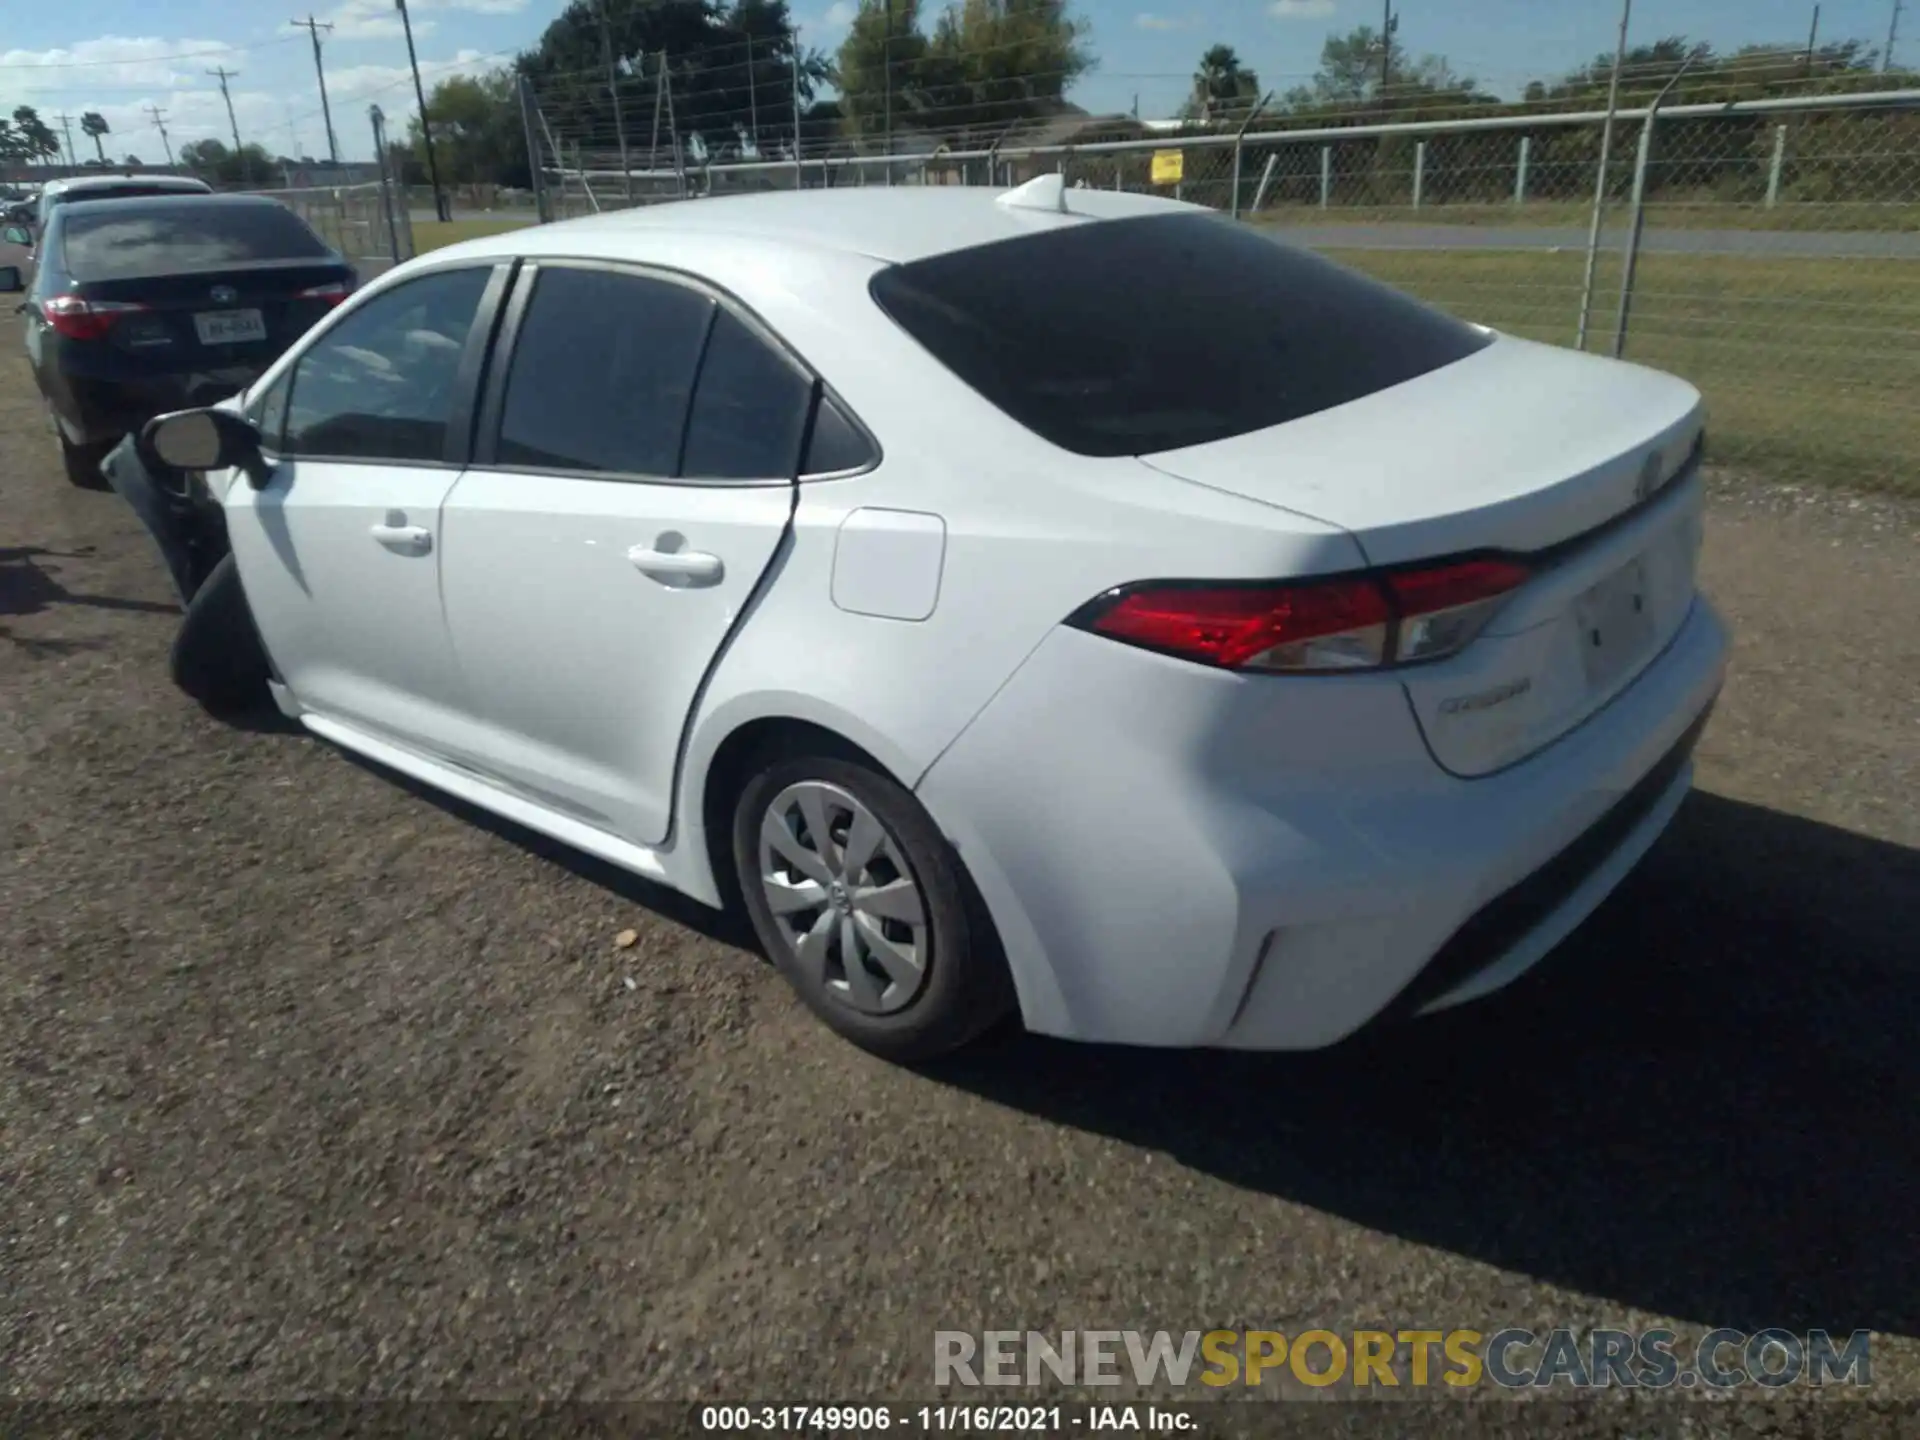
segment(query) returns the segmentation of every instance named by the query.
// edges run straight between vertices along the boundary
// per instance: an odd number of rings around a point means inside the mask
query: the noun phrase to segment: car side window
[[[32,242],[30,233],[21,225],[7,225],[0,233],[0,241],[9,244],[30,246]]]
[[[832,396],[822,393],[819,399],[813,429],[800,471],[801,476],[831,475],[862,469],[874,463],[878,457],[873,443]]]
[[[260,432],[263,448],[276,456],[283,453],[288,398],[291,386],[292,370],[283,373],[266,392],[250,401],[246,408],[246,414]]]
[[[455,409],[460,362],[493,267],[483,265],[427,274],[373,298],[335,325],[300,356],[289,374],[281,455],[296,457],[436,463],[445,457],[448,424]]]
[[[497,449],[498,464],[539,469],[667,477],[675,476],[696,372],[716,306],[706,295],[670,280],[600,269],[553,266],[540,269],[509,361]]]
[[[753,331],[745,322],[723,308],[717,313],[700,368],[688,423],[684,454],[679,473],[686,478],[723,479],[791,479],[796,473],[814,387],[812,379]]]

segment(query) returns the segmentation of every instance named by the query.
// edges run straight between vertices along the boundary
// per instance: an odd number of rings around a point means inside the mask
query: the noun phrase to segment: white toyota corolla
[[[1674,377],[1469,326],[1316,256],[1196,208],[1045,179],[1015,189],[861,189],[695,201],[528,229],[436,251],[367,285],[234,402],[159,419],[108,468],[154,529],[189,605],[173,658],[177,681],[213,709],[261,695],[337,745],[714,905],[743,902],[771,956],[813,1010],[855,1043],[906,1061],[952,1049],[1008,1013],[1047,1035],[1161,1046],[1317,1048],[1377,1019],[1437,1010],[1498,989],[1561,941],[1644,854],[1689,790],[1692,749],[1722,681],[1728,637],[1695,583],[1702,505],[1700,396]]]

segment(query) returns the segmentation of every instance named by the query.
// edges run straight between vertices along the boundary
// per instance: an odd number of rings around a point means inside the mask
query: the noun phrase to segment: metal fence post
[[[1412,196],[1412,206],[1416,209],[1420,208],[1422,203],[1426,149],[1426,142],[1422,140],[1416,142]]]
[[[1526,198],[1530,156],[1531,136],[1521,136],[1519,143],[1514,201],[1515,205],[1524,205]]]
[[[384,129],[384,115],[378,105],[372,105],[369,112],[381,188],[382,206],[388,229],[391,255],[396,266],[402,261],[399,230],[395,219],[392,183]]]
[[[1770,208],[1777,206],[1783,171],[1788,128],[1784,123],[1776,127],[1769,171],[1765,205]]]
[[[528,77],[521,73],[518,85],[531,183],[538,223],[549,223],[553,217],[544,177],[539,140],[540,126],[535,126],[538,112]]]
[[[1278,152],[1272,152],[1266,161],[1251,209],[1253,213],[1259,213],[1263,208],[1278,160]]]
[[[1323,210],[1329,207],[1332,187],[1332,145],[1322,145],[1320,152],[1320,206]]]
[[[1238,219],[1240,214],[1240,198],[1242,174],[1243,152],[1244,147],[1241,138],[1237,134],[1232,150],[1231,173],[1231,191],[1229,212],[1232,218]]]
[[[1661,105],[1691,65],[1693,57],[1689,56],[1648,106],[1642,126],[1636,160],[1632,194],[1632,219],[1624,263],[1612,355],[1618,359],[1624,354],[1639,254],[1644,228],[1645,190],[1654,132]]]

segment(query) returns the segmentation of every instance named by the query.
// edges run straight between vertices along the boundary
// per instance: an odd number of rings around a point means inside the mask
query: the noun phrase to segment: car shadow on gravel
[[[72,592],[37,561],[44,559],[91,559],[91,547],[78,551],[54,551],[35,546],[0,547],[0,615],[26,616],[64,605],[130,612],[180,614],[179,606],[113,596]]]
[[[1268,1056],[1143,1051],[1004,1036],[931,1072],[936,1078],[1022,1111],[1165,1152],[1198,1172],[1647,1312],[1704,1324],[1920,1334],[1920,1261],[1912,1222],[1920,1167],[1920,852],[1698,791],[1642,867],[1548,963],[1504,994],[1449,1014],[1362,1036],[1318,1055]]]

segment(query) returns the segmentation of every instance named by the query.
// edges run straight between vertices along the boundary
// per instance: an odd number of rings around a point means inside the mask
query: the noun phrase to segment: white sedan
[[[161,418],[108,468],[130,499],[155,475],[200,472],[225,531],[142,502],[191,604],[175,649],[175,678],[212,709],[262,696],[339,746],[715,906],[743,902],[768,952],[808,1005],[854,1043],[909,1062],[954,1048],[1009,1014],[1051,1036],[1158,1046],[1302,1049],[1489,993],[1526,970],[1586,917],[1656,839],[1691,785],[1691,751],[1722,681],[1728,637],[1695,582],[1702,505],[1700,396],[1677,378],[1464,324],[1325,260],[1194,207],[1046,180],[1016,189],[862,189],[693,201],[512,232],[422,256],[368,285],[227,406]]]

